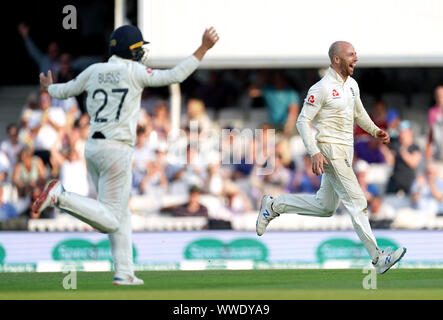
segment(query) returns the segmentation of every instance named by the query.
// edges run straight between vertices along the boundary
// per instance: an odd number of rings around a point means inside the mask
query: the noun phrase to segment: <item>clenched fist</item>
[[[197,59],[202,60],[207,51],[212,48],[219,39],[219,37],[214,27],[210,27],[209,29],[206,29],[204,33],[202,38],[202,42],[199,48],[195,51],[194,55]]]

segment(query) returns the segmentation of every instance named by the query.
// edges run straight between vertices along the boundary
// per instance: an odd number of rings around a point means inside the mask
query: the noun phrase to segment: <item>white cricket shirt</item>
[[[316,143],[321,143],[340,144],[349,146],[353,146],[354,142],[354,122],[371,135],[375,137],[376,133],[379,129],[373,122],[364,108],[361,101],[359,88],[357,83],[352,77],[348,77],[345,82],[336,71],[330,67],[327,73],[321,80],[311,87],[305,99],[304,104],[297,121],[297,128],[302,138],[308,153],[312,156],[320,151]],[[310,125],[311,121],[317,132],[314,139]]]
[[[58,99],[64,99],[81,94],[83,90],[87,92],[87,111],[90,117],[90,136],[95,132],[100,131],[107,139],[116,140],[133,146],[136,138],[136,129],[140,107],[142,90],[146,87],[157,87],[182,82],[199,66],[199,60],[193,55],[185,59],[173,68],[168,70],[154,70],[134,61],[118,57],[114,55],[107,62],[92,64],[74,79],[64,84],[54,84],[49,86],[48,91],[51,96]]]

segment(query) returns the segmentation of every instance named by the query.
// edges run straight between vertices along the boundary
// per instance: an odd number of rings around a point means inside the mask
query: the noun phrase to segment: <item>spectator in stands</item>
[[[416,175],[416,171],[422,158],[420,149],[414,142],[414,135],[409,121],[403,120],[399,126],[399,142],[395,145],[393,147],[392,151],[394,159],[394,163],[393,172],[388,182],[386,193],[391,193],[404,192],[405,194],[409,194],[411,186],[415,179]]]
[[[387,131],[389,134],[391,138],[391,142],[389,146],[389,147],[394,146],[395,146],[398,141],[399,133],[399,125],[401,121],[401,119],[399,113],[394,109],[390,109],[387,114],[386,122],[387,126]]]
[[[156,133],[158,141],[162,142],[166,142],[168,138],[168,135],[171,129],[171,124],[169,112],[169,108],[167,103],[165,100],[161,100],[156,103],[151,121],[153,131]]]
[[[162,93],[163,92],[158,92],[158,90],[163,91],[163,88],[159,88],[145,87],[142,92],[141,103],[141,109],[145,112],[150,116],[152,116],[156,105],[159,101],[164,100],[165,98]],[[166,95],[167,97],[167,93],[166,91]]]
[[[19,214],[13,204],[5,202],[4,203],[3,191],[3,187],[4,186],[0,185],[0,222],[9,220],[18,217]]]
[[[376,101],[373,107],[373,111],[369,113],[369,116],[378,127],[384,130],[387,128],[387,111],[386,104],[381,100],[377,100],[379,101]],[[360,138],[366,138],[370,136],[367,132],[363,130],[358,126],[356,126],[355,131],[355,137],[356,141],[360,140]]]
[[[78,155],[80,159],[85,159],[84,153],[85,151],[85,146],[89,133],[89,123],[90,119],[87,113],[80,115],[79,119],[75,121],[73,130],[70,136],[70,146],[76,149]]]
[[[22,144],[27,146],[33,148],[33,134],[31,129],[28,124],[34,120],[31,117],[35,111],[40,110],[40,91],[32,91],[27,98],[22,110],[20,117],[19,124],[19,132],[18,139]]]
[[[436,87],[434,95],[436,104],[428,110],[428,120],[429,132],[428,139],[426,147],[426,161],[431,162],[432,160],[443,161],[443,84]]]
[[[7,133],[7,138],[3,141],[2,141],[0,146],[0,150],[5,153],[8,158],[10,166],[11,171],[9,173],[12,177],[12,171],[14,167],[17,162],[19,152],[24,146],[19,140],[19,127],[15,124],[9,124],[6,131]]]
[[[252,86],[249,90],[250,97],[255,98],[262,96],[267,107],[271,125],[286,136],[290,136],[294,132],[297,119],[300,109],[300,100],[298,92],[288,85],[288,81],[284,74],[280,72],[274,72],[271,76],[271,81],[268,81],[261,79],[259,83]]]
[[[305,154],[303,158],[304,162],[303,167],[295,171],[294,177],[291,185],[289,188],[289,193],[309,193],[313,194],[319,189],[321,182],[321,176],[318,176],[313,173],[311,163],[311,158],[309,154]]]
[[[61,165],[60,172],[60,179],[66,191],[76,193],[85,196],[89,196],[89,185],[87,169],[85,160],[80,158],[77,151],[74,147],[70,147],[67,158]]]
[[[236,90],[234,86],[227,81],[225,81],[220,71],[208,71],[208,79],[204,82],[197,86],[194,92],[194,95],[201,98],[204,102],[205,106],[209,108],[214,108],[215,110],[219,110],[229,106],[233,106]]]
[[[22,149],[19,155],[19,159],[15,167],[12,180],[14,184],[18,190],[19,197],[25,198],[31,194],[33,189],[37,184],[40,180],[46,180],[46,170],[43,161],[39,157],[35,156],[33,150],[27,147]]]
[[[144,177],[139,186],[141,193],[154,197],[158,198],[165,194],[167,190],[168,185],[168,181],[163,167],[160,162],[154,160],[147,163],[146,169],[146,173]]]
[[[59,136],[66,125],[66,120],[65,113],[61,108],[53,107],[51,106],[52,102],[50,95],[46,92],[42,92],[40,96],[40,110],[33,111],[30,117],[28,124],[34,138],[34,145],[35,155],[39,156],[43,161],[45,165],[49,165],[50,163],[51,150],[59,140]]]
[[[13,185],[10,170],[7,166],[2,165],[1,161],[0,162],[0,186],[2,187],[3,195],[3,202],[8,202],[13,203],[16,205],[18,200],[18,192],[17,188]],[[20,206],[16,206],[16,208],[21,214],[21,210]],[[1,159],[1,155],[2,153],[0,150],[0,159]]]
[[[365,195],[367,201],[370,201],[374,196],[379,194],[379,192],[378,187],[374,184],[368,183],[367,177],[369,172],[370,166],[365,160],[360,159],[356,161],[355,160],[353,168],[360,186]]]
[[[133,161],[132,165],[133,179],[133,190],[135,193],[139,193],[140,185],[145,177],[149,162],[154,161],[155,157],[154,151],[147,142],[147,136],[146,131],[144,127],[138,127],[136,133],[137,134],[136,143],[134,150]]]
[[[364,160],[369,163],[382,163],[393,164],[393,159],[392,154],[387,146],[383,144],[378,140],[368,135],[366,139],[361,139],[355,142],[354,148],[355,152],[355,157]]]
[[[7,155],[4,151],[0,150],[0,182],[5,181],[11,176],[11,169],[12,171],[14,167],[12,166],[11,165],[10,161]]]
[[[218,134],[218,126],[211,120],[206,111],[206,108],[203,100],[196,98],[191,98],[186,102],[186,107],[187,113],[183,120],[182,124],[182,128],[190,127],[191,121],[196,121],[198,125],[199,132],[200,132],[199,136],[203,139],[210,138],[216,131]]]
[[[33,40],[29,37],[29,26],[21,22],[18,26],[18,30],[19,34],[23,37],[27,51],[38,66],[39,72],[43,72],[46,74],[48,70],[52,71],[53,75],[57,75],[60,71],[59,52],[59,45],[53,41],[49,43],[47,50],[47,54],[43,53],[35,44]]]
[[[422,214],[426,214],[430,218],[438,214],[443,214],[443,179],[439,178],[437,169],[435,165],[431,163],[426,167],[426,176],[418,175],[417,178],[413,184],[411,190],[411,198],[414,209],[419,210]]]
[[[232,172],[232,176],[235,180],[244,179],[248,177],[253,171],[254,167],[254,163],[252,158],[250,158],[246,155],[242,155],[242,156],[239,162],[233,164]]]
[[[61,53],[59,61],[60,65],[60,69],[56,76],[57,81],[55,82],[63,83],[68,82],[76,77],[73,69],[72,66],[72,58],[71,54],[67,53]]]
[[[186,204],[178,206],[179,207],[174,208],[172,214],[177,217],[185,217],[183,216],[192,217],[190,216],[199,217],[208,217],[208,210],[205,206],[200,203],[201,191],[197,186],[192,186],[189,191],[189,200]]]
[[[222,196],[224,181],[224,179],[220,164],[219,162],[214,162],[208,165],[208,174],[204,187],[207,192],[212,195],[217,196]]]
[[[396,213],[394,208],[383,200],[383,198],[378,194],[373,194],[371,198],[368,202],[369,216],[369,221],[371,225],[371,228],[377,229],[381,229],[390,228],[390,227],[396,216]]]
[[[292,177],[291,170],[283,165],[282,155],[277,154],[275,158],[274,165],[270,173],[262,176],[265,184],[266,192],[274,194],[278,193],[282,193],[286,191]]]
[[[241,191],[238,185],[231,181],[225,181],[223,191],[225,197],[227,201],[226,206],[229,211],[234,214],[239,214],[246,213],[254,209],[253,208],[252,204],[248,197]]]
[[[203,187],[208,174],[206,163],[202,162],[197,150],[192,144],[188,144],[186,148],[186,163],[170,163],[166,166],[165,171],[170,182],[169,185],[169,194],[182,195],[188,193],[191,186]]]

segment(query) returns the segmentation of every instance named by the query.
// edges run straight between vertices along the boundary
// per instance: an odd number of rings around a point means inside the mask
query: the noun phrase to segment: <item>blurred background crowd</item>
[[[142,97],[133,164],[132,198],[129,204],[135,215],[194,216],[207,217],[210,222],[229,229],[231,216],[256,214],[262,194],[277,195],[281,193],[316,193],[322,180],[312,173],[309,157],[297,132],[295,124],[308,88],[320,78],[325,70],[310,69],[288,70],[268,69],[260,70],[243,70],[199,70],[181,85],[182,101],[181,130],[186,133],[184,141],[185,162],[178,162],[171,148],[179,143],[181,138],[172,134],[168,88],[145,88]],[[357,69],[356,76],[361,88],[363,102],[375,123],[391,134],[391,144],[382,145],[359,128],[355,127],[355,151],[353,165],[359,181],[367,197],[371,223],[378,228],[410,227],[431,228],[433,219],[443,213],[443,82],[422,81],[422,85],[433,85],[424,92],[414,87],[418,80],[393,84],[397,70]],[[86,111],[84,95],[65,100],[57,100],[40,91],[37,84],[23,99],[23,106],[15,120],[4,124],[4,138],[0,143],[0,229],[21,229],[29,219],[55,219],[63,213],[48,209],[40,216],[33,216],[30,211],[30,205],[50,178],[59,178],[66,190],[90,197],[97,197],[87,172],[84,154],[84,146],[89,133],[89,118]],[[28,56],[41,72],[53,71],[56,82],[62,83],[71,80],[91,63],[102,61],[103,57],[95,56],[79,59],[60,49],[58,42],[50,42],[46,48],[40,47],[31,39],[29,26],[21,22],[17,28]],[[263,148],[265,142],[254,135],[245,138],[241,131],[246,129],[261,129],[266,138],[271,129],[275,129],[275,150]],[[264,176],[256,173],[264,165],[255,159],[258,150],[275,159],[272,171]],[[198,123],[197,137],[192,138],[191,122]],[[415,72],[413,77],[427,78],[424,70]],[[223,129],[228,129],[231,135],[222,136]],[[233,161],[233,153],[240,154],[238,161]],[[340,207],[337,215],[344,214],[346,209]],[[192,139],[198,139],[198,147],[193,143]]]

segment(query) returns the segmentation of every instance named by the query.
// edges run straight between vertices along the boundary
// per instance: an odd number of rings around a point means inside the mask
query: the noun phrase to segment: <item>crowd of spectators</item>
[[[312,173],[309,157],[300,143],[295,124],[298,114],[303,103],[301,95],[282,72],[265,70],[248,77],[242,75],[236,82],[211,71],[204,81],[190,81],[185,84],[185,96],[179,134],[173,132],[168,101],[157,91],[147,88],[142,97],[133,162],[132,197],[142,197],[148,208],[139,214],[159,213],[171,216],[186,216],[221,217],[226,220],[231,216],[251,213],[257,210],[262,194],[277,195],[281,193],[316,193],[322,179]],[[50,178],[60,178],[66,190],[90,197],[97,197],[87,172],[83,149],[89,133],[89,117],[81,106],[83,97],[60,100],[51,98],[47,93],[36,90],[27,99],[17,122],[6,127],[7,138],[0,144],[0,222],[14,219],[53,218],[56,214],[54,209],[48,209],[39,217],[31,215],[30,205]],[[443,161],[443,85],[435,89],[435,106],[429,109],[428,138],[424,148],[416,144],[411,119],[403,119],[398,109],[388,109],[384,101],[378,101],[372,106],[365,106],[371,111],[370,116],[377,125],[391,133],[391,145],[383,145],[356,126],[355,132],[354,168],[359,182],[367,197],[371,223],[376,227],[387,228],[394,222],[399,211],[387,199],[392,196],[408,199],[410,209],[429,219],[443,213],[443,181],[438,171],[438,161]],[[254,104],[260,104],[268,109],[269,119],[250,129],[261,129],[261,134],[244,135],[246,127],[222,127],[216,116],[210,116],[208,111],[220,112],[227,104],[232,105],[241,101],[249,101],[250,112],[254,112]],[[42,54],[29,39],[27,26],[20,25],[19,31],[31,56],[42,69],[53,69],[57,82],[64,82],[73,79],[76,73],[72,67],[72,57],[67,53],[60,54],[56,43],[49,45],[48,54]],[[389,176],[383,184],[371,183],[371,167],[378,165],[389,167]],[[171,206],[168,200],[184,195],[187,199]],[[239,106],[239,114],[245,111]],[[227,128],[229,135],[222,134]]]

